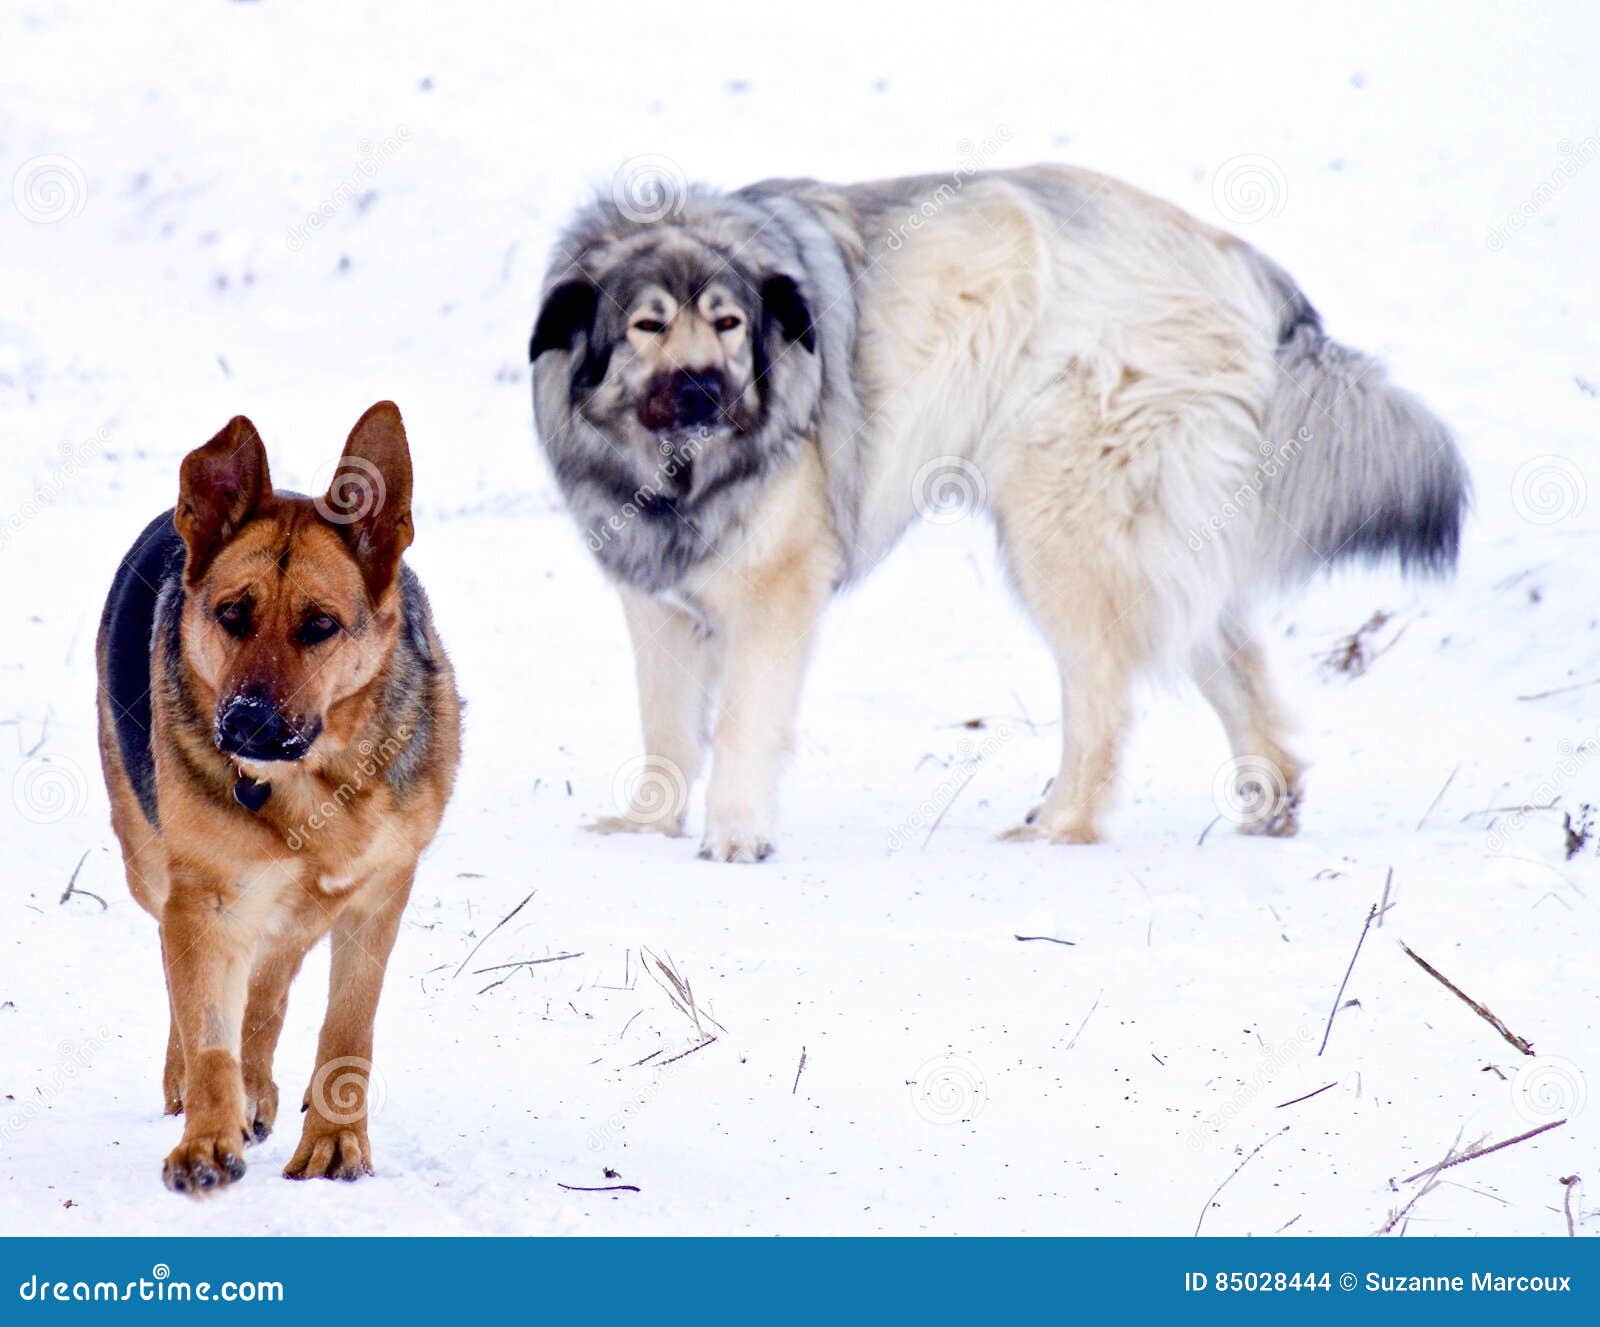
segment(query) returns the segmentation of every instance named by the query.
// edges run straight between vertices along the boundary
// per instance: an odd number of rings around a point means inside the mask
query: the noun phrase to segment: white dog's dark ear
[[[815,331],[810,310],[796,282],[786,275],[777,275],[766,278],[761,287],[761,296],[764,310],[788,341],[797,341],[808,351],[815,352]]]
[[[536,320],[529,347],[529,361],[534,363],[544,352],[552,350],[571,350],[575,341],[581,336],[586,337],[594,325],[600,293],[597,287],[589,281],[579,279],[560,283],[547,296]]]

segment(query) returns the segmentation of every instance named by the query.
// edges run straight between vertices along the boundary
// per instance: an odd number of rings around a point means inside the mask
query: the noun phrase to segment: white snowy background
[[[640,4],[196,3],[177,9],[18,0],[0,13],[0,1230],[13,1233],[1192,1233],[1375,1233],[1419,1234],[1600,1233],[1600,871],[1588,805],[1599,797],[1600,613],[1600,258],[1599,15],[1593,5],[1100,5]],[[1108,844],[1076,849],[997,844],[1054,770],[1058,738],[1053,663],[1006,592],[981,518],[924,527],[827,618],[784,791],[780,856],[758,869],[697,862],[693,842],[587,836],[640,742],[621,612],[559,506],[533,437],[525,349],[545,253],[568,210],[638,159],[722,186],[780,173],[842,178],[957,169],[1061,159],[1115,174],[1249,238],[1292,270],[1340,338],[1376,352],[1458,430],[1478,491],[1456,583],[1416,587],[1376,572],[1323,582],[1261,622],[1312,773],[1300,838],[1259,842],[1213,826],[1222,731],[1192,689],[1144,694]],[[159,1113],[166,1013],[155,926],[127,897],[96,761],[93,638],[105,588],[131,537],[174,497],[179,458],[239,411],[260,425],[280,487],[310,486],[365,406],[389,396],[406,412],[419,490],[413,564],[429,587],[470,708],[459,790],[419,879],[378,1018],[377,1178],[354,1186],[283,1181],[327,982],[323,949],[297,984],[276,1073],[288,1108],[241,1184],[202,1204],[165,1194],[157,1172],[180,1127]],[[1401,952],[1402,939],[1535,1047],[1529,1059]],[[1410,1184],[1448,1154],[1566,1119],[1540,1136]],[[655,954],[693,985],[698,1029],[650,975]],[[1392,883],[1319,1056],[1339,981],[1392,871]],[[1325,664],[1378,612],[1351,672]]]

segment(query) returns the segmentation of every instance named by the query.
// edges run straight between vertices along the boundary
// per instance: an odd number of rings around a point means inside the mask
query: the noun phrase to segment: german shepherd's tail
[[[1471,498],[1469,476],[1449,429],[1414,396],[1390,382],[1380,361],[1328,338],[1315,309],[1280,267],[1255,253],[1258,273],[1282,314],[1276,356],[1279,377],[1267,413],[1264,436],[1284,454],[1276,476],[1263,494],[1279,518],[1262,524],[1263,555],[1281,579],[1297,581],[1332,564],[1353,559],[1372,563],[1395,557],[1402,572],[1444,576],[1456,568],[1462,520]]]

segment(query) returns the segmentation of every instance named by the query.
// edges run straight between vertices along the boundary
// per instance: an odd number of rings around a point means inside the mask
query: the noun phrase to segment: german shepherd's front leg
[[[314,1075],[304,1098],[305,1119],[302,1136],[283,1174],[290,1179],[337,1178],[351,1181],[374,1173],[368,1127],[374,1022],[387,964],[414,879],[414,861],[398,876],[390,874],[375,878],[345,905],[333,924],[329,1006],[320,1035]]]
[[[172,885],[161,916],[161,939],[173,1016],[181,1042],[185,1071],[182,1098],[185,1125],[181,1143],[168,1155],[162,1172],[165,1185],[176,1193],[200,1192],[240,1179],[246,1171],[242,1150],[250,1135],[240,1064],[243,1013],[255,930],[228,907],[238,893],[233,886],[209,879],[205,871],[174,862],[171,868]]]
[[[262,1141],[273,1131],[279,1104],[279,1092],[273,1076],[273,1059],[286,1014],[289,989],[311,947],[327,933],[333,913],[320,897],[311,900],[292,921],[281,922],[276,933],[259,947],[250,977],[243,1029],[242,1070],[247,1108],[252,1118],[252,1132],[256,1141]]]

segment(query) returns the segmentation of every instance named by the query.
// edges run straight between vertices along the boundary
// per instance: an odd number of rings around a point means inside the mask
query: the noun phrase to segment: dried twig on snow
[[[1567,685],[1535,693],[1520,695],[1515,698],[1519,701],[1535,701],[1557,695],[1583,689],[1600,684],[1600,677],[1584,682]]]
[[[689,982],[678,974],[669,957],[665,960],[646,948],[641,948],[641,955],[649,960],[646,970],[666,994],[673,1005],[691,1021],[703,1042],[707,1037],[701,1025],[701,1017],[723,1032],[727,1029],[710,1015],[699,1008]]]
[[[533,890],[486,934],[462,961],[452,976],[457,977],[486,942],[521,910],[537,891]]]
[[[1198,1236],[1205,1216],[1221,1192],[1242,1169],[1274,1139],[1289,1131],[1287,1124],[1284,1128],[1270,1135],[1257,1145],[1217,1187],[1210,1196],[1203,1207],[1196,1224],[1194,1235]]]
[[[1336,1080],[1308,1093],[1280,1104],[1274,1109],[1282,1109],[1311,1099],[1338,1085]]]
[[[1331,1033],[1331,1028],[1341,1003],[1347,984],[1368,931],[1377,915],[1378,909],[1375,903],[1370,908],[1351,959],[1337,992],[1328,1018],[1323,1039],[1318,1052],[1319,1057],[1324,1053]]]
[[[582,951],[565,953],[537,959],[515,961],[473,970],[473,975],[480,975],[485,973],[532,966],[571,959],[583,956]]]
[[[1064,1049],[1069,1052],[1074,1048],[1082,1032],[1093,1014],[1098,1008],[1103,991],[1097,995],[1093,1004]]]
[[[1465,1003],[1499,1032],[1503,1038],[1525,1055],[1531,1056],[1535,1054],[1531,1043],[1511,1032],[1503,1022],[1484,1006],[1469,996],[1402,941],[1401,948],[1421,967]]]
[[[1405,1179],[1402,1183],[1410,1183],[1418,1179],[1487,1155],[1526,1141],[1567,1123],[1566,1118],[1547,1123],[1503,1141],[1484,1147],[1477,1147],[1452,1158],[1448,1157],[1431,1171],[1420,1172]]]
[[[75,894],[91,898],[100,904],[103,910],[108,911],[108,905],[102,897],[90,891],[76,888],[76,881],[82,868],[90,854],[90,850],[85,850],[71,874],[65,890],[57,903],[64,904]]]
[[[712,1036],[698,1044],[680,1053],[660,1062],[659,1067],[665,1067],[699,1051],[716,1042],[719,1038]]]
[[[1437,807],[1459,772],[1461,767],[1459,763],[1451,772],[1427,809],[1417,823],[1416,829],[1420,831],[1431,814]]]
[[[1443,1169],[1459,1160],[1456,1151],[1461,1135],[1459,1129],[1456,1138],[1440,1162],[1430,1169],[1403,1182],[1409,1183],[1416,1179],[1426,1177],[1427,1182],[1400,1209],[1392,1209],[1384,1225],[1375,1233],[1380,1236],[1388,1234],[1400,1223],[1420,1200],[1438,1187],[1437,1174]]]
[[[1376,926],[1381,930],[1384,918],[1390,906],[1389,901],[1393,877],[1393,867],[1389,866],[1387,873],[1383,893],[1379,903],[1376,921]]]

